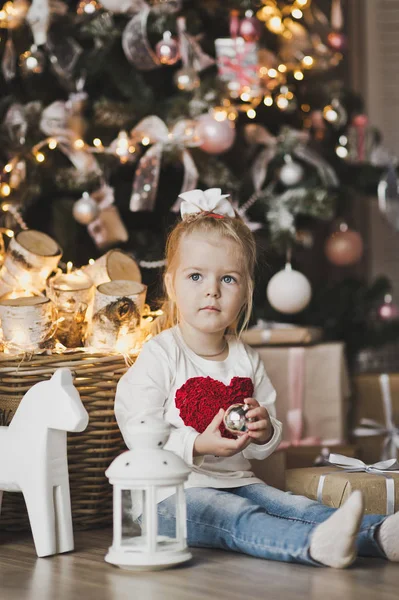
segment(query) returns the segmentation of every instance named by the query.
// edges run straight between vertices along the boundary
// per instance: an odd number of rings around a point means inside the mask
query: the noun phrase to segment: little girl
[[[341,508],[333,509],[311,500],[272,488],[253,476],[248,459],[264,459],[277,449],[281,439],[282,426],[275,416],[275,393],[257,353],[239,340],[238,323],[242,323],[241,330],[247,325],[251,313],[256,244],[250,232],[219,188],[204,191],[195,190],[181,194],[181,220],[172,231],[167,242],[167,267],[164,280],[168,299],[164,306],[165,330],[145,344],[135,363],[121,379],[117,389],[115,413],[127,446],[131,446],[130,424],[149,415],[163,417],[173,428],[166,448],[178,454],[192,469],[186,488],[187,512],[187,537],[189,546],[221,548],[268,559],[344,568],[353,562],[357,554],[399,560],[399,512],[386,518],[380,515],[363,515],[362,493],[355,491]],[[236,437],[229,436],[223,426],[224,410],[233,400],[247,403],[248,431]],[[174,501],[166,489],[158,504],[159,532],[173,537],[175,529]],[[133,500],[133,517],[140,519],[141,505]]]

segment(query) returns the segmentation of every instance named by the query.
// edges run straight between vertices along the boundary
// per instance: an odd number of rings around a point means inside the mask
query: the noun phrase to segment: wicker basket
[[[0,410],[3,416],[11,418],[24,394],[36,383],[50,378],[58,367],[69,367],[74,375],[74,383],[80,394],[83,403],[89,415],[89,424],[85,432],[68,434],[68,455],[73,523],[75,528],[86,529],[107,525],[112,522],[112,489],[105,475],[105,471],[114,458],[126,448],[114,416],[114,400],[117,382],[128,367],[122,355],[89,354],[83,351],[74,351],[59,355],[35,355],[31,357],[16,357],[10,358],[5,355],[0,355]],[[0,519],[0,529],[28,529],[29,525],[26,509],[22,494],[14,493],[4,493]]]

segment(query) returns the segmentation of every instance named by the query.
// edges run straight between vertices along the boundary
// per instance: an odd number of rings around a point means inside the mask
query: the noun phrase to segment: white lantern
[[[133,449],[125,452],[117,457],[106,471],[106,475],[113,486],[113,542],[105,558],[106,561],[125,569],[136,570],[156,570],[172,566],[191,559],[193,555],[187,550],[186,533],[186,506],[184,490],[184,484],[191,470],[182,459],[173,453],[163,449],[170,433],[170,426],[162,420],[155,418],[147,418],[136,422],[129,430],[134,441]],[[176,528],[174,538],[158,534],[157,500],[158,490],[171,487],[175,488],[176,512]],[[133,493],[135,498],[141,498],[142,510],[141,534],[133,537],[125,534],[122,528],[122,497],[125,493]]]

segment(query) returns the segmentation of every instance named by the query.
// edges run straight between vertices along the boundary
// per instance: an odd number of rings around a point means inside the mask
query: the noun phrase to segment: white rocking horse
[[[22,492],[27,508],[37,555],[41,557],[69,551],[74,549],[67,455],[66,431],[75,432],[83,431],[88,423],[88,415],[74,386],[71,371],[66,368],[59,368],[53,375],[50,380],[38,383],[25,394],[9,426],[0,428],[0,511],[3,491]]]

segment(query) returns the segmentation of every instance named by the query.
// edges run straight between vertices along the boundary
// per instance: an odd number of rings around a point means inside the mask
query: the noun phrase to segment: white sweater
[[[213,361],[202,358],[193,352],[185,343],[178,327],[174,327],[163,332],[144,345],[135,363],[121,379],[117,388],[115,404],[115,412],[117,420],[127,446],[131,448],[131,434],[128,428],[133,421],[150,416],[163,417],[173,428],[165,448],[179,455],[192,469],[185,487],[206,487],[223,488],[236,487],[261,482],[253,474],[248,459],[264,459],[276,449],[281,441],[282,425],[275,417],[275,403],[276,393],[265,372],[264,366],[257,352],[232,336],[228,338],[229,352],[228,357],[222,361]],[[228,385],[233,377],[251,378],[254,386],[254,396],[260,404],[266,407],[270,415],[274,431],[272,439],[264,445],[251,444],[241,452],[231,457],[217,457],[209,455],[202,457],[193,457],[194,442],[199,433],[190,426],[185,425],[175,404],[175,394],[189,379],[196,377],[210,377]],[[175,492],[173,488],[164,488],[158,498],[158,503]],[[133,517],[137,517],[141,512],[140,503],[133,498]]]

